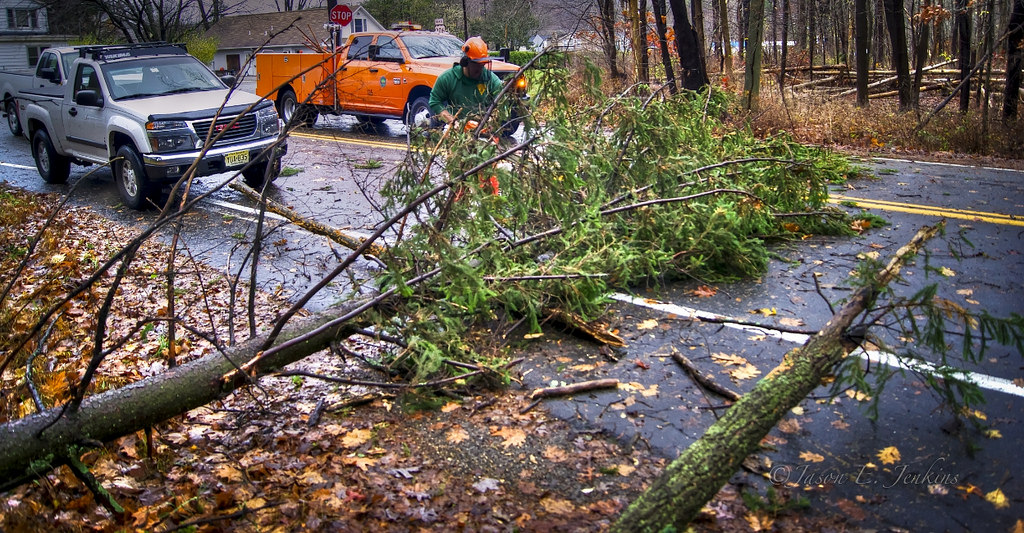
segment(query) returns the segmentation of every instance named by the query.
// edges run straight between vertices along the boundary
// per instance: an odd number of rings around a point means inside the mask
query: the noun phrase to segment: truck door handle
[[[376,68],[372,68],[368,70],[370,71],[368,72],[372,73],[376,73],[380,70]]]
[[[76,108],[70,108],[68,112],[72,117],[77,116],[78,112]]]

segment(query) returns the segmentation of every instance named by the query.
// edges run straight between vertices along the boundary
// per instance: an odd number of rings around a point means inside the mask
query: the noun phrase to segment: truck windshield
[[[416,59],[435,57],[461,56],[463,42],[453,36],[433,35],[403,35],[401,38],[405,45],[411,57]]]
[[[210,70],[197,60],[189,56],[174,56],[172,57],[146,58],[108,63],[103,66],[103,75],[110,90],[111,96],[114,100],[140,98],[191,92],[222,89],[227,88]]]

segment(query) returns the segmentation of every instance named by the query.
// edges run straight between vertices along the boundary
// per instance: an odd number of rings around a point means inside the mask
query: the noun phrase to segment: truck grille
[[[254,135],[256,124],[256,120],[253,114],[245,115],[225,133],[215,145],[219,145],[228,144],[234,141],[250,137]],[[205,138],[210,127],[211,120],[197,121],[193,123],[193,127],[200,138]],[[213,133],[214,136],[218,134],[220,130],[228,126],[235,117],[220,117],[216,122]]]

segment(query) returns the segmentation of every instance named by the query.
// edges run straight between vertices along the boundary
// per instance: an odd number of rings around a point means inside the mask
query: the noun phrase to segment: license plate
[[[225,154],[224,159],[226,167],[231,167],[243,165],[249,162],[250,154],[248,150],[242,150]]]

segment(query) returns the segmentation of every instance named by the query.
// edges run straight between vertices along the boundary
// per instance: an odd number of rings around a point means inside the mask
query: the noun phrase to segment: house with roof
[[[205,32],[205,36],[217,39],[218,47],[211,68],[216,71],[224,70],[236,74],[239,78],[255,74],[254,61],[249,60],[258,48],[263,52],[288,53],[308,53],[332,48],[331,29],[335,30],[334,42],[343,43],[352,32],[384,30],[383,26],[362,6],[352,7],[353,16],[350,23],[343,27],[330,26],[327,8],[310,9],[298,11],[259,13],[223,17]]]
[[[54,46],[67,46],[69,37],[65,35],[51,35],[49,31],[46,8],[39,3],[31,0],[0,0],[0,62],[0,69],[24,69],[34,67],[42,50]]]

